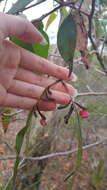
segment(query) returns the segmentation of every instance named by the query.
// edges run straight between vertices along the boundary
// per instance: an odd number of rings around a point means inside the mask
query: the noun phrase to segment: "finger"
[[[4,103],[3,106],[6,107],[16,108],[25,109],[31,109],[37,102],[37,100],[35,99],[26,97],[18,96],[14,94],[8,93]],[[43,102],[39,103],[39,109],[42,111],[52,111],[56,109],[56,104],[53,102],[45,101],[41,101]]]
[[[20,18],[19,16],[15,16],[2,13],[0,13],[0,30],[1,36],[2,38],[11,37],[18,37],[27,42],[42,42],[44,38],[43,37],[41,33],[34,27],[32,23],[31,23],[25,19]]]
[[[45,59],[35,55],[32,53],[27,51],[27,50],[20,48],[21,54],[21,62],[20,64],[22,68],[30,70],[34,72],[41,72],[50,76],[56,77],[56,78],[68,81],[73,79],[71,78],[74,78],[74,74],[71,74],[70,78],[69,76],[68,78],[69,72],[69,70],[68,69],[57,65],[52,63],[49,61]]]
[[[64,92],[65,93],[67,93],[72,96],[76,96],[77,92],[77,90],[75,89],[70,85],[66,83],[65,85],[61,82],[55,83],[57,84],[53,85],[52,84],[56,81],[55,80],[51,78],[47,78],[42,75],[39,75],[37,74],[22,68],[19,68],[17,71],[15,78],[15,79],[30,83],[34,84],[38,86],[44,87],[45,88],[50,85],[51,85],[53,86],[50,88],[52,89]]]
[[[39,99],[42,94],[44,90],[45,89],[39,86],[35,86],[37,85],[27,83],[22,81],[14,80],[13,81],[9,89],[8,90],[9,93],[11,93],[22,96],[27,97],[38,99]],[[49,94],[49,95],[50,98],[54,98],[56,103],[61,104],[67,104],[70,100],[70,96],[62,92],[54,91],[56,90],[51,90],[52,94]],[[47,99],[45,94],[44,97],[46,99]]]

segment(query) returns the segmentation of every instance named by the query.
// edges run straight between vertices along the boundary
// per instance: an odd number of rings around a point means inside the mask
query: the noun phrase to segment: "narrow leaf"
[[[70,13],[64,20],[60,26],[57,37],[57,43],[59,51],[61,55],[64,60],[69,66],[70,73],[72,72],[73,66],[73,60],[76,44],[76,36],[77,38],[76,26],[74,16],[73,17]]]
[[[42,44],[37,43],[33,43],[32,45],[33,49],[33,51],[35,54],[45,58],[48,58],[49,48],[49,38],[47,34],[44,30],[44,26],[42,22],[39,23],[35,25],[36,27],[41,33],[44,37],[47,43],[47,44],[42,45]]]
[[[101,187],[104,175],[104,161],[105,160],[101,159],[98,164],[97,168],[95,168],[95,169],[92,176],[92,182],[93,188],[94,186],[96,190],[99,190]]]
[[[25,42],[18,38],[11,38],[11,41],[18,45],[19,46],[30,51],[35,54],[40,56],[46,58],[48,57],[49,47],[49,38],[45,31],[43,29],[43,23],[37,23],[39,24],[35,25],[37,29],[41,32],[45,39],[47,43],[48,44],[42,44],[44,45],[37,43],[29,43]]]
[[[27,120],[26,125],[23,129],[20,130],[16,137],[16,148],[15,146],[16,150],[16,157],[17,155],[16,161],[14,166],[13,181],[13,187],[15,184],[15,182],[17,174],[18,167],[20,160],[19,156],[20,154],[24,139],[25,135],[27,131],[31,126],[31,124],[33,113],[33,108],[29,113]]]
[[[16,143],[15,150],[16,148],[16,153],[18,156],[21,150],[21,147],[23,143],[24,137],[25,134],[27,129],[26,126],[24,128],[20,130],[16,137]]]
[[[12,190],[13,188],[12,187],[12,183],[9,182],[11,181],[9,181],[2,190]],[[1,190],[1,189],[0,188],[0,190]]]
[[[47,30],[51,23],[56,19],[57,15],[58,14],[53,13],[51,14],[50,15],[46,24],[45,30]]]
[[[75,123],[76,121],[75,125],[77,138],[78,144],[78,148],[77,155],[75,163],[74,168],[71,172],[70,175],[69,173],[65,180],[66,180],[70,179],[69,180],[68,190],[72,190],[75,180],[75,178],[79,169],[81,165],[82,157],[83,153],[82,142],[82,134],[80,120],[78,112],[75,106],[75,110],[77,115],[76,114],[76,118]]]
[[[64,18],[68,16],[69,14],[66,8],[65,7],[61,7],[63,8],[60,8],[60,12],[63,17]]]
[[[33,53],[34,53],[33,48],[31,43],[29,43],[25,42],[18,38],[11,38],[11,41],[18,45],[19,46],[32,52]]]
[[[10,123],[11,123],[12,116],[9,116],[10,113],[11,115],[11,109],[9,108],[4,108],[4,110],[2,116],[1,115],[3,129],[4,131],[4,133],[6,133]],[[7,115],[6,116],[6,114],[7,114]]]
[[[17,0],[17,2],[11,5],[13,6],[11,8],[8,12],[8,14],[14,14],[19,12],[23,9],[30,3],[34,0]]]
[[[82,161],[83,148],[82,148],[82,131],[81,131],[80,117],[79,117],[78,111],[76,110],[77,113],[77,121],[78,121],[77,128],[76,128],[76,131],[77,131],[77,140],[78,140],[78,152],[77,152],[77,159],[76,159],[76,171],[80,167],[81,164],[81,161]],[[75,108],[76,109],[76,108]]]

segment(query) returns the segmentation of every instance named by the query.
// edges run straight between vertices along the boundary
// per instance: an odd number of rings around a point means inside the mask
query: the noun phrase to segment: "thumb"
[[[0,13],[0,34],[2,39],[3,37],[3,39],[7,37],[18,37],[23,40],[27,42],[32,42],[30,43],[35,42],[42,43],[44,42],[44,38],[40,32],[34,27],[32,23],[31,23],[25,19],[21,18],[17,16],[10,15],[2,13]]]

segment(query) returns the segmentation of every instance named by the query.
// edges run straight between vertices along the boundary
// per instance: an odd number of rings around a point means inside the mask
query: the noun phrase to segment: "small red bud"
[[[86,119],[84,118],[89,118],[90,117],[90,113],[86,110],[85,109],[81,109],[79,113],[82,119],[83,118]]]
[[[44,127],[47,125],[46,120],[42,119],[40,120],[40,124]]]

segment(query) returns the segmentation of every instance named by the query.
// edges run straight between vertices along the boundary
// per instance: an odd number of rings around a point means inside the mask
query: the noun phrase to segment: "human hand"
[[[24,19],[22,19],[16,16],[9,15],[3,14],[5,13],[0,13],[0,106],[18,108],[27,109],[31,109],[37,102],[46,87],[53,83],[55,79],[45,77],[48,75],[54,77],[57,79],[61,79],[67,81],[71,80],[75,80],[75,75],[73,74],[68,79],[68,73],[69,73],[68,69],[56,65],[51,63],[47,60],[36,55],[16,45],[10,41],[5,39],[8,37],[17,37],[25,41],[30,43],[34,42],[43,43],[43,37],[40,33],[31,23]],[[69,102],[70,98],[76,96],[76,90],[70,85],[66,83],[66,89],[62,83],[58,83],[51,88],[52,93],[50,97],[55,99],[55,101],[44,100],[40,102],[39,107],[40,110],[50,111],[55,109],[57,104],[66,104]],[[38,75],[34,72],[42,72],[44,75]]]

